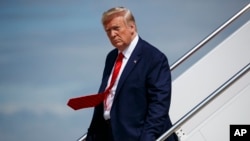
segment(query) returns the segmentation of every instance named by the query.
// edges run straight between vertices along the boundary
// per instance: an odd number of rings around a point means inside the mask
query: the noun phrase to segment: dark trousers
[[[89,129],[88,131],[88,135],[87,136],[86,141],[114,141],[112,130],[110,120],[108,120],[104,122],[104,125],[102,122],[102,126],[101,130],[96,130],[94,133],[93,131]]]
[[[105,124],[107,125],[105,125],[107,130],[104,132],[106,132],[105,137],[106,138],[102,141],[114,141],[113,136],[111,125],[110,120],[106,120]]]

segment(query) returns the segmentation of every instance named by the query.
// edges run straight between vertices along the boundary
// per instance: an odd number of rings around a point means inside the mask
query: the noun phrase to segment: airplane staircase
[[[250,107],[250,75],[249,71],[250,67],[250,22],[249,20],[236,31],[203,57],[177,78],[173,82],[172,102],[170,112],[171,118],[174,124],[172,128],[162,135],[157,141],[162,141],[174,132],[175,132],[181,141],[213,141],[217,140],[224,141],[229,141],[229,125],[235,125],[250,124],[250,113],[248,107]],[[245,12],[250,9],[250,4],[249,4],[239,12],[199,44],[194,48],[199,48],[219,32],[221,31]]]

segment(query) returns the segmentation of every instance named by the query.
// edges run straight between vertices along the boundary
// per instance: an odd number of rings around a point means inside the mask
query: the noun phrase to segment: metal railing
[[[227,81],[222,85],[206,98],[196,106],[179,120],[166,132],[155,141],[163,141],[167,138],[173,133],[181,126],[187,121],[190,119],[203,108],[207,105],[217,97],[225,90],[245,74],[250,70],[250,63],[243,68]]]
[[[248,10],[250,9],[250,3],[249,3],[242,9],[232,17],[223,24],[218,28],[210,34],[189,51],[174,63],[170,66],[170,70],[172,71],[186,60],[193,54],[196,52],[208,42],[234,21],[238,18]],[[166,132],[160,137],[155,141],[162,141],[172,134],[172,133],[186,121],[189,119],[196,113],[202,108],[209,103],[208,98],[212,100],[214,98],[210,97],[210,98],[208,97],[199,104],[188,113],[184,116],[178,121],[173,125],[173,127]],[[80,137],[77,141],[86,141],[87,133],[86,133]],[[247,69],[249,70],[249,63]],[[214,93],[210,95],[211,97]],[[218,91],[218,90],[219,89],[215,90]]]
[[[172,65],[171,65],[170,69],[171,71],[173,70],[183,62],[189,58],[190,56],[196,52],[209,41],[213,38],[224,29],[228,26],[234,21],[238,18],[250,8],[250,3],[248,4],[241,10],[228,20],[213,32],[208,36],[200,42],[194,47],[179,59]]]
[[[192,117],[199,111],[209,103],[216,97],[224,90],[240,77],[249,70],[249,64],[245,67],[239,72],[229,80],[216,90],[210,95],[206,98],[200,103],[196,106],[189,112],[185,115],[179,120],[166,132],[155,141],[162,141],[168,137],[176,131],[182,125],[188,120]],[[170,67],[171,71],[181,64],[184,61],[203,46],[210,40],[214,37],[220,32],[227,27],[231,23],[241,16],[243,13],[247,12],[250,8],[250,3],[249,3],[242,9],[227,21],[203,40],[187,53],[182,57],[175,63]]]
[[[80,137],[77,141],[86,141],[87,135],[87,133],[84,134],[84,135]]]

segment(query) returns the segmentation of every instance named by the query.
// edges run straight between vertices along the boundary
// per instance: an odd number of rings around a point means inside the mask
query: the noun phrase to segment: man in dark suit
[[[104,28],[111,43],[116,48],[107,55],[101,86],[100,85],[99,93],[103,93],[110,85],[116,59],[119,53],[123,54],[121,67],[117,77],[104,102],[95,107],[93,116],[87,135],[87,141],[154,141],[171,127],[172,125],[169,115],[169,111],[171,96],[171,76],[168,61],[165,55],[157,49],[145,41],[138,36],[134,17],[130,11],[123,7],[115,7],[103,13],[102,21]],[[177,141],[177,137],[174,133],[166,141]]]

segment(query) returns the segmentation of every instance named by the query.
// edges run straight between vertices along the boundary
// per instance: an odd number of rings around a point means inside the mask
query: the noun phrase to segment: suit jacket
[[[140,38],[126,65],[122,73],[118,83],[111,111],[110,113],[111,119],[110,121],[113,133],[113,137],[115,141],[153,141],[155,140],[172,126],[169,115],[169,111],[171,96],[171,76],[168,61],[165,55],[157,49],[145,41]],[[87,141],[103,141],[106,135],[105,122],[103,115],[103,103],[95,107],[93,117],[88,132]],[[118,53],[118,49],[114,49],[107,55],[102,81],[99,92],[103,92],[105,89],[115,61]],[[176,141],[176,135],[169,137],[167,141]]]

